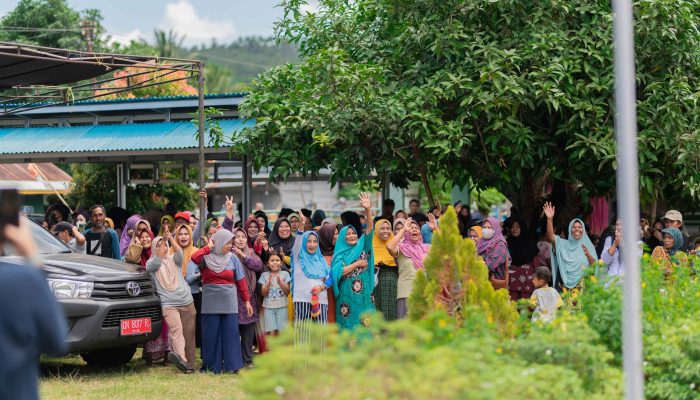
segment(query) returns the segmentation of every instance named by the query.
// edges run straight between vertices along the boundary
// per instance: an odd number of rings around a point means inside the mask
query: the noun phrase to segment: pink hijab
[[[430,248],[430,245],[423,242],[422,235],[419,235],[418,241],[414,242],[411,237],[410,233],[407,229],[404,235],[404,240],[399,243],[399,248],[402,254],[410,258],[412,261],[416,269],[424,269],[423,262]]]

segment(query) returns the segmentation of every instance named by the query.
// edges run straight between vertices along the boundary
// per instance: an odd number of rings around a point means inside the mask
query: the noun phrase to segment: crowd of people
[[[141,266],[151,277],[162,303],[163,329],[158,337],[144,345],[143,356],[147,363],[170,362],[187,374],[195,371],[196,347],[201,347],[201,371],[232,372],[254,365],[253,353],[267,351],[266,336],[279,334],[291,325],[298,342],[324,341],[309,334],[311,324],[337,324],[340,329],[354,329],[367,323],[363,318],[370,311],[379,311],[388,321],[406,318],[414,281],[429,251],[434,233],[439,231],[440,217],[447,207],[433,207],[424,215],[417,199],[409,201],[409,210],[395,210],[395,203],[389,198],[382,204],[381,215],[374,217],[369,195],[362,193],[359,200],[364,213],[344,212],[339,223],[321,211],[282,209],[271,229],[266,212],[258,211],[234,222],[234,201],[227,196],[224,206],[226,216],[200,221],[189,211],[174,212],[151,221],[138,214],[126,218],[119,232],[107,217],[105,207],[96,204],[86,213],[67,214],[67,207],[53,206],[47,210],[46,227],[75,252],[117,259]],[[546,202],[542,210],[543,229],[528,225],[516,214],[502,222],[492,217],[475,217],[460,201],[454,204],[461,236],[474,242],[477,253],[483,260],[494,289],[507,289],[512,300],[530,299],[534,320],[551,321],[562,304],[560,291],[582,289],[585,269],[593,265],[611,278],[624,276],[623,250],[634,254],[636,246],[625,249],[621,220],[615,218],[594,244],[582,219],[572,219],[563,233],[554,230],[555,206]],[[643,241],[651,251],[651,260],[670,276],[675,268],[689,265],[689,248],[681,214],[673,209],[651,226],[644,218],[639,225]],[[206,200],[206,191],[199,194]]]

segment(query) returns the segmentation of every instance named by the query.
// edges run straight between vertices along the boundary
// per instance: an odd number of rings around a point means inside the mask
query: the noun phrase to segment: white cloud
[[[181,35],[185,35],[185,44],[191,45],[209,41],[214,38],[221,42],[232,39],[236,33],[232,22],[215,21],[206,19],[198,15],[196,9],[186,0],[179,0],[179,1],[166,4],[164,19],[160,25],[161,29],[167,30],[171,29]]]
[[[118,43],[124,45],[128,45],[133,40],[140,40],[138,39],[144,40],[144,35],[139,29],[135,29],[131,31],[123,34],[113,34],[115,33],[110,34],[111,37],[109,41],[110,44],[114,43]]]

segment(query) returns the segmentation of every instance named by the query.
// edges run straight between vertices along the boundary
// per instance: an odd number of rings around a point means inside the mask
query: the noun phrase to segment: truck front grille
[[[112,281],[96,281],[94,284],[94,288],[91,297],[95,299],[122,299],[139,298],[151,296],[154,294],[154,288],[150,279],[151,278],[141,278],[137,279]],[[139,294],[135,296],[130,295],[127,291],[127,284],[130,282],[134,282],[138,283],[140,290]]]
[[[119,327],[121,320],[126,319],[150,317],[152,323],[161,319],[162,317],[161,307],[156,305],[141,307],[135,308],[117,309],[109,311],[102,324],[102,328]]]

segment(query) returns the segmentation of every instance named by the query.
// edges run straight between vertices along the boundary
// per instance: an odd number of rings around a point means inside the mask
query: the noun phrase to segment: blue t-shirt
[[[0,399],[11,399],[15,400],[38,399],[39,356],[43,353],[58,355],[67,352],[66,338],[68,330],[64,313],[49,288],[43,271],[33,266],[0,262],[0,281],[2,285],[0,292],[0,352],[2,359],[0,366]]]

